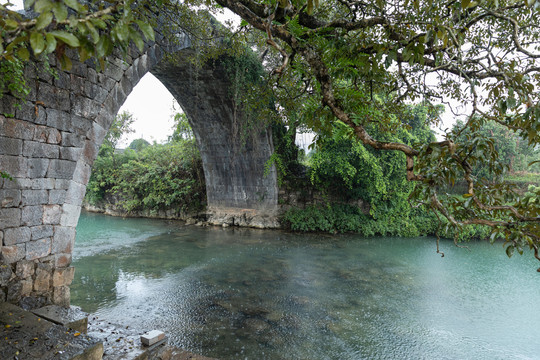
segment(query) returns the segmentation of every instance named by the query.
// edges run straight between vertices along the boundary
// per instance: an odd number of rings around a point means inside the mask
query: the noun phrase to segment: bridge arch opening
[[[264,166],[273,151],[271,133],[265,129],[247,143],[237,147],[232,131],[233,111],[227,74],[216,60],[196,69],[185,55],[191,50],[189,38],[183,34],[174,49],[175,55],[171,62],[164,59],[170,48],[155,43],[147,44],[143,52],[132,49],[127,56],[120,54],[109,57],[106,69],[99,73],[90,62],[80,63],[73,54],[73,67],[68,71],[58,70],[57,76],[37,71],[35,66],[28,66],[25,75],[31,91],[27,99],[17,107],[18,100],[8,94],[0,102],[0,157],[0,168],[14,179],[0,179],[0,238],[2,242],[0,265],[0,300],[34,308],[50,303],[69,306],[69,286],[73,278],[73,269],[70,265],[75,236],[75,231],[92,166],[102,142],[120,107],[143,76],[150,72],[156,76],[174,96],[184,110],[193,129],[202,159],[206,182],[208,209],[212,211],[273,213],[277,205],[277,190],[275,169],[265,175]]]

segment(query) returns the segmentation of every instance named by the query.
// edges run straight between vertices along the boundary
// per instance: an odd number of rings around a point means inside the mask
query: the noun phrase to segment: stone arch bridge
[[[194,132],[202,156],[206,182],[208,208],[212,211],[271,214],[277,206],[277,190],[275,169],[264,177],[264,165],[273,151],[271,134],[266,128],[244,144],[236,144],[232,133],[233,105],[229,90],[230,84],[224,68],[215,62],[207,64],[196,70],[187,59],[187,55],[194,51],[188,36],[182,33],[176,35],[177,41],[173,47],[160,35],[156,33],[156,42],[146,44],[143,52],[133,49],[127,53],[109,57],[106,69],[102,72],[97,71],[91,62],[80,63],[73,55],[73,65],[70,71],[59,70],[56,78],[31,66],[26,67],[25,77],[31,91],[26,100],[17,107],[15,98],[6,93],[0,100],[0,169],[10,174],[14,180],[0,179],[0,302],[5,301],[21,305],[26,308],[35,308],[47,304],[69,305],[69,286],[73,278],[74,269],[70,266],[76,227],[91,169],[99,148],[118,110],[139,80],[149,71],[167,87],[186,113]],[[167,60],[165,54],[174,53],[174,61]]]

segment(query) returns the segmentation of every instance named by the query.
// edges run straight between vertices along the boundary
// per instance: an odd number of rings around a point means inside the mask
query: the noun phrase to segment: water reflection
[[[144,219],[139,233],[147,234],[145,239],[125,237],[123,222],[116,230],[113,219],[104,217],[110,227],[106,236],[123,238],[118,247],[91,248],[99,240],[77,239],[75,250],[93,254],[76,258],[76,278],[72,287],[72,302],[111,321],[147,330],[157,328],[167,332],[172,343],[192,351],[223,359],[471,359],[534,359],[540,351],[535,339],[540,313],[532,308],[540,299],[539,276],[535,271],[537,264],[529,257],[506,260],[501,250],[482,243],[472,245],[472,253],[445,244],[446,257],[442,259],[436,254],[431,239],[363,239],[352,236],[295,235],[277,231],[184,227],[169,222],[155,222],[154,228]],[[78,232],[89,232],[82,217]],[[100,223],[94,214],[92,226]],[[137,220],[128,226],[136,229]]]

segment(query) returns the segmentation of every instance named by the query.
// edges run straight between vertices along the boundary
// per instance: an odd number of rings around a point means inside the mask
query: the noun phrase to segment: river
[[[169,343],[193,352],[222,359],[504,359],[540,359],[540,274],[536,270],[540,264],[528,253],[508,259],[500,244],[469,243],[470,251],[454,247],[451,241],[443,241],[440,246],[446,257],[436,254],[434,238],[363,238],[352,235],[335,236],[294,234],[281,231],[229,228],[184,226],[180,223],[146,219],[124,219],[83,212],[79,221],[74,252],[75,278],[71,287],[72,303],[107,321],[145,330],[160,329],[168,334]]]

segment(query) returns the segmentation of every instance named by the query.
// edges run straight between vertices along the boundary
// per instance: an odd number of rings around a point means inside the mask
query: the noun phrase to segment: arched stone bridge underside
[[[174,45],[168,45],[158,34],[156,42],[147,44],[143,52],[131,49],[128,55],[118,54],[109,58],[107,68],[99,73],[91,62],[80,63],[73,55],[73,68],[69,71],[58,70],[58,77],[54,78],[37,66],[27,66],[26,80],[32,92],[18,108],[16,99],[8,94],[0,100],[0,169],[10,174],[14,180],[0,179],[0,240],[1,244],[0,275],[0,301],[8,301],[31,309],[50,303],[69,306],[69,286],[73,278],[74,268],[70,266],[76,227],[91,168],[103,140],[118,110],[139,80],[148,72],[153,73],[168,89],[183,108],[194,131],[201,153],[206,180],[208,207],[212,210],[228,209],[267,213],[274,211],[277,205],[277,190],[275,169],[264,177],[264,166],[272,151],[271,133],[265,129],[242,144],[232,133],[234,117],[229,81],[224,69],[217,63],[210,63],[198,69],[189,62],[187,54],[194,51],[187,35],[179,34]],[[174,53],[172,61],[165,55]]]

